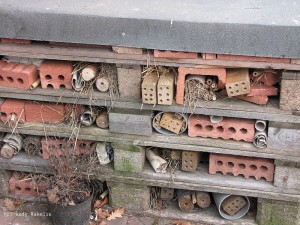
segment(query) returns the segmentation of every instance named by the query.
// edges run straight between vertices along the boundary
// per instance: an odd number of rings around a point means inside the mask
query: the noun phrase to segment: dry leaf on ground
[[[16,211],[16,207],[14,202],[15,201],[9,198],[5,198],[3,201],[3,207],[8,210],[14,212],[12,211]]]
[[[49,193],[47,196],[47,197],[49,201],[50,202],[54,204],[56,204],[59,200],[59,196],[58,198],[57,194]]]
[[[105,219],[110,216],[110,212],[108,211],[103,211],[101,208],[97,210],[97,215],[99,223],[102,219]]]
[[[100,208],[106,204],[108,203],[108,199],[106,196],[102,201],[100,200],[96,200],[94,204],[94,207],[95,209]]]
[[[191,225],[191,222],[180,220],[176,221],[172,221],[171,224],[174,225]]]
[[[123,216],[124,212],[124,208],[117,208],[114,212],[110,213],[112,214],[106,219],[110,221],[111,220],[113,220],[117,218],[121,218]]]

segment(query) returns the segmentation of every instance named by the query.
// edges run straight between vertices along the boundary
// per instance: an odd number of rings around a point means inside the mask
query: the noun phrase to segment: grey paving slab
[[[92,44],[114,45],[143,48],[201,52],[280,57],[300,58],[300,2],[295,0],[242,0],[238,1],[232,0],[225,1],[221,0],[208,1],[204,0],[191,0],[187,1],[177,0],[162,0],[158,1],[140,0],[111,0],[94,1],[64,0],[42,1],[30,0],[24,2],[17,0],[0,0],[0,37],[17,38],[22,38],[43,41],[55,41]]]

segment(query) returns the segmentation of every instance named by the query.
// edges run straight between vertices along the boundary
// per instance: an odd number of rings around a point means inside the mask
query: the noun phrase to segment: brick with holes
[[[158,78],[157,74],[153,73],[150,73],[144,77],[142,84],[142,102],[146,104],[153,104],[153,105],[157,104],[157,88]]]
[[[6,122],[14,113],[16,117],[16,121],[14,122],[24,123],[25,121],[25,102],[24,100],[12,99],[6,99],[2,104],[0,108],[1,114],[1,120],[2,122]]]
[[[160,198],[164,200],[172,200],[174,196],[174,189],[172,188],[161,187]]]
[[[15,39],[5,38],[1,38],[1,42],[3,43],[7,43],[20,44],[31,44],[32,41],[31,40],[21,39]]]
[[[181,52],[177,51],[161,50],[154,50],[154,57],[157,58],[165,58],[182,59],[194,59],[198,58],[198,53],[194,52]]]
[[[60,88],[72,89],[72,85],[71,83],[73,67],[72,62],[66,61],[44,60],[46,61],[43,61],[40,67],[40,74],[41,84],[42,88],[47,88],[62,89]]]
[[[48,186],[46,181],[42,181],[36,182],[34,179],[30,178],[23,179],[21,178],[19,173],[16,172],[15,171],[9,181],[10,192],[15,195],[29,196],[36,197],[45,190],[47,186]]]
[[[224,68],[193,68],[179,67],[178,70],[177,90],[176,97],[176,103],[179,104],[183,104],[184,102],[184,98],[185,80],[186,76],[190,74],[191,75],[206,75],[217,76],[218,78],[218,87],[219,89],[223,89],[225,88],[226,74],[226,69]]]
[[[3,86],[16,88],[23,89],[25,90],[30,88],[31,84],[38,80],[38,71],[36,66],[32,64],[28,65],[22,64],[13,63],[13,62],[8,63],[1,61],[0,62],[0,86]]]
[[[188,151],[183,151],[182,154],[182,165],[181,169],[184,171],[192,172],[196,171],[197,168],[199,164],[200,160],[201,154],[200,152]]]
[[[56,123],[63,122],[65,118],[65,108],[63,104],[47,103],[41,102],[37,103],[33,102],[26,102],[25,105],[25,118],[26,122],[44,122],[48,123],[51,122]]]
[[[275,167],[274,165],[274,161],[270,159],[266,159],[250,157],[236,156],[232,155],[216,154],[211,153],[209,160],[209,174],[215,174],[220,171],[223,175],[230,174],[234,176],[242,175],[247,179],[253,176],[257,180],[264,179],[269,182],[272,182],[274,178],[274,171]]]
[[[238,211],[242,209],[247,204],[246,199],[242,196],[230,195],[232,196],[227,197],[222,203],[222,208],[225,212],[231,216],[235,215]]]
[[[203,59],[208,60],[217,59],[217,55],[216,54],[208,53],[203,53],[201,54],[202,58]]]
[[[170,71],[170,72],[163,75],[159,77],[157,88],[158,101],[157,103],[161,105],[172,105],[174,96],[174,89],[175,77],[175,73],[174,71]]]
[[[63,156],[78,155],[89,155],[92,151],[93,142],[88,140],[77,140],[77,143],[73,140],[60,139],[49,137],[51,138],[47,138],[43,137],[41,141],[42,145],[42,151],[43,159],[48,160],[51,156],[58,157]]]
[[[221,138],[226,140],[230,139],[240,141],[253,142],[255,131],[254,124],[254,120],[235,118],[223,118],[222,122],[216,123],[212,123],[208,116],[202,115],[191,115],[188,120],[188,136],[193,137],[200,137]]]

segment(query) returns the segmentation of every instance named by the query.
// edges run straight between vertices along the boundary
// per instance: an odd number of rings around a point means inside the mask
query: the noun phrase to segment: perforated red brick
[[[218,54],[217,57],[217,59],[226,60],[243,61],[263,62],[276,63],[290,63],[291,61],[291,59],[285,58],[277,58],[265,57],[247,56],[234,55]]]
[[[6,99],[3,103],[0,108],[1,113],[2,113],[1,117],[1,121],[5,123],[11,114],[15,114],[17,118],[17,122],[18,120],[20,124],[25,122],[25,102],[24,100],[12,99]]]
[[[72,85],[71,83],[73,67],[72,62],[64,61],[44,60],[46,61],[43,61],[40,67],[40,74],[41,84],[42,88],[47,88],[62,89],[60,88],[72,89]]]
[[[71,140],[70,141],[63,139],[46,138],[44,137],[41,142],[42,144],[43,159],[48,160],[51,156],[60,157],[61,155],[66,156],[76,155],[89,154],[92,152],[92,148],[93,142],[88,140],[77,140],[76,144],[75,146],[75,141]]]
[[[216,123],[212,123],[208,116],[200,115],[191,115],[188,120],[188,136],[193,137],[201,137],[220,138],[228,140],[230,139],[240,141],[253,142],[255,131],[254,124],[254,120],[243,119],[237,118],[223,118],[222,122]]]
[[[264,179],[269,182],[272,182],[274,177],[274,164],[273,160],[269,159],[265,159],[250,157],[235,156],[231,155],[215,154],[211,153],[209,161],[209,174],[215,174],[220,171],[223,175],[230,174],[234,176],[243,175],[247,179],[253,176],[257,180]]]
[[[3,43],[7,43],[22,44],[31,44],[32,41],[31,40],[19,39],[13,39],[5,38],[1,38],[1,42]]]
[[[65,118],[65,109],[63,104],[47,103],[42,103],[44,102],[38,103],[26,102],[25,105],[25,118],[26,122],[63,122]]]
[[[198,58],[198,53],[192,52],[181,52],[177,51],[161,50],[154,50],[154,57],[157,58],[166,58],[189,59],[193,59]]]
[[[20,179],[19,174],[15,172],[14,172],[12,176],[9,181],[10,192],[13,194],[18,195],[31,196],[36,197],[45,190],[48,185],[47,184],[45,181],[41,182],[37,182],[30,178],[22,179]]]
[[[226,74],[226,69],[222,68],[193,68],[179,67],[178,70],[177,90],[176,99],[176,103],[179,104],[183,104],[184,102],[184,95],[185,79],[186,75],[190,74],[193,75],[206,75],[217,76],[218,78],[218,86],[221,90],[225,88]]]
[[[8,63],[1,61],[0,62],[0,86],[12,87],[22,89],[29,89],[30,85],[35,81],[38,79],[38,71],[36,66],[32,64],[30,65],[21,64],[17,64],[12,62]]]

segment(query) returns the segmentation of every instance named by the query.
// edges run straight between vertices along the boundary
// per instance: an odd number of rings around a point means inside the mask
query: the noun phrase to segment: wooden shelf
[[[9,44],[0,43],[0,55],[23,57],[31,58],[64,60],[75,61],[98,62],[125,64],[157,65],[162,65],[176,67],[182,66],[187,67],[221,67],[232,68],[230,67],[249,68],[266,69],[271,68],[275,69],[296,70],[300,70],[300,65],[295,64],[277,63],[256,62],[225,60],[205,60],[200,58],[194,59],[177,59],[155,58],[151,55],[143,54],[144,55],[121,54],[113,53],[110,46],[100,48],[90,47],[73,47],[55,46],[44,43],[34,43],[29,45]]]
[[[69,137],[74,136],[78,133],[78,139],[98,141],[115,142],[144,146],[149,146],[182,150],[187,150],[214,153],[218,153],[265,158],[278,159],[287,161],[300,162],[300,152],[295,150],[285,149],[284,151],[267,148],[261,149],[257,148],[251,143],[239,141],[206,138],[194,137],[196,138],[189,137],[185,134],[172,136],[159,134],[154,131],[151,137],[136,135],[130,135],[126,134],[112,133],[107,130],[101,129],[97,127],[81,127],[79,132],[69,127],[65,124],[54,124],[32,123],[27,123],[23,124],[19,124],[15,132],[30,135],[44,136]],[[0,131],[5,132],[11,132],[11,128],[7,127],[2,123],[0,123]]]
[[[170,106],[164,105],[150,105],[144,104],[140,101],[130,101],[125,99],[121,99],[112,102],[108,94],[99,92],[94,92],[92,96],[87,95],[89,94],[77,92],[73,90],[65,90],[44,89],[38,88],[34,90],[23,90],[14,88],[0,87],[0,97],[5,98],[15,98],[20,99],[41,101],[69,103],[73,104],[75,103],[79,104],[105,106],[119,108],[137,109],[152,110],[170,112],[190,113],[197,114],[212,115],[241,118],[267,120],[272,121],[294,123],[300,123],[300,116],[293,115],[290,111],[285,111],[278,109],[278,100],[272,99],[267,106],[260,106],[234,98],[224,98],[214,102],[200,102],[198,108],[190,109],[181,105],[174,104]]]
[[[143,173],[131,173],[118,171],[114,171],[112,163],[105,166],[97,166],[88,172],[89,176],[95,178],[102,180],[107,180],[117,182],[121,182],[135,184],[140,184],[142,183],[148,186],[155,186],[202,191],[234,194],[238,193],[242,195],[253,197],[262,197],[270,199],[274,199],[287,201],[300,202],[300,196],[297,190],[293,190],[282,188],[274,187],[272,183],[261,180],[257,182],[254,178],[246,179],[242,177],[224,176],[220,174],[212,175],[208,173],[207,165],[200,165],[196,172],[192,173],[180,171],[177,171],[173,174],[168,173],[162,174],[156,173],[146,161]],[[51,168],[48,161],[44,160],[40,157],[35,157],[34,164],[25,153],[21,153],[8,160],[6,159],[0,158],[0,169],[19,170],[29,172],[51,173]],[[86,165],[77,166],[78,171],[85,172]]]

